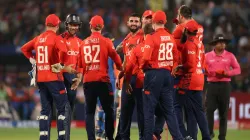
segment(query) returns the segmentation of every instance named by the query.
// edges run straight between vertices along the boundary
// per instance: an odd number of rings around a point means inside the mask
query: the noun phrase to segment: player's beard
[[[129,30],[130,28],[130,32],[134,33],[138,31],[140,27],[138,27],[134,28],[134,29],[130,27]]]

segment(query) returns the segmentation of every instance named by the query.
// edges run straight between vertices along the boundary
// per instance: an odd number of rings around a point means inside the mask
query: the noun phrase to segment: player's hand
[[[122,66],[118,67],[116,65],[116,69],[122,72],[123,71],[123,67]]]
[[[59,63],[57,63],[52,65],[51,64],[52,72],[57,73],[61,72],[61,70],[65,67],[63,66]]]
[[[121,79],[117,78],[115,84],[117,89],[120,90],[121,90],[120,84],[120,80]]]
[[[183,65],[179,65],[173,69],[171,73],[175,78],[176,76],[176,75],[179,70],[182,66]]]
[[[74,74],[78,73],[77,72],[76,70],[72,68],[74,65],[75,64],[69,64],[71,65],[64,66],[63,70],[64,70],[69,73]]]
[[[29,60],[32,65],[36,64],[36,60],[34,58],[30,57]]]
[[[131,86],[128,82],[125,82],[125,88],[127,93],[130,94],[131,94],[133,90]]]
[[[81,81],[81,79],[79,78],[74,78],[73,80],[72,78],[72,83],[73,81],[71,88],[71,90],[76,90],[79,85]]]
[[[122,53],[123,49],[123,46],[121,44],[123,43],[120,43],[116,48],[116,52],[118,53]]]
[[[119,73],[117,78],[120,79],[124,76],[124,72],[123,71],[119,72]]]

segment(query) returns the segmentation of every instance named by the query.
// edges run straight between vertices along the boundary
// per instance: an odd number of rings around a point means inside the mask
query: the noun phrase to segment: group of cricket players
[[[76,90],[79,84],[83,81],[86,107],[86,128],[88,140],[104,139],[111,140],[130,140],[130,131],[132,119],[132,115],[135,107],[137,112],[137,120],[140,140],[160,140],[166,122],[168,129],[172,136],[173,140],[196,140],[198,131],[197,123],[201,131],[203,140],[210,140],[207,121],[202,106],[202,94],[204,82],[205,67],[204,60],[205,55],[203,41],[203,27],[196,22],[192,17],[192,11],[190,7],[183,5],[178,10],[177,18],[172,21],[177,25],[172,33],[164,27],[167,22],[167,14],[161,10],[157,11],[146,10],[141,17],[141,15],[134,13],[129,16],[127,23],[130,32],[116,48],[114,47],[111,35],[103,35],[104,22],[101,16],[96,15],[92,17],[89,23],[89,27],[91,31],[91,35],[83,40],[79,39],[75,34],[81,29],[82,23],[80,17],[76,14],[69,14],[64,22],[65,28],[65,32],[59,35],[57,33],[61,20],[54,14],[48,15],[45,22],[46,31],[42,33],[21,47],[21,51],[29,60],[33,67],[31,84],[38,86],[41,98],[42,109],[39,118],[39,130],[40,140],[50,140],[51,119],[54,103],[56,107],[58,140],[70,140],[70,130],[71,118],[74,107],[76,95]],[[109,67],[108,64],[109,59],[113,60],[115,67],[119,72],[115,81],[116,91],[122,91],[119,95],[120,99],[119,108],[116,112],[117,121],[115,121],[114,114],[114,96],[115,96],[108,72]],[[118,54],[123,54],[124,58],[123,62]],[[31,52],[35,49],[35,54]],[[97,120],[95,123],[95,113]],[[96,114],[96,106],[98,110]]]

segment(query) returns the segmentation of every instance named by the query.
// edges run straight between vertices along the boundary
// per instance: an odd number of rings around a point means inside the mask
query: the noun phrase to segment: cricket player
[[[180,130],[183,136],[186,137],[191,135],[196,136],[198,132],[197,125],[193,125],[197,123],[197,121],[195,120],[189,120],[190,117],[185,117],[185,119],[187,122],[187,129],[185,128],[183,120],[183,113],[184,114],[185,114],[184,116],[189,116],[193,114],[188,114],[191,112],[187,112],[184,108],[184,113],[182,112],[184,101],[185,103],[185,96],[181,97],[179,97],[183,95],[178,92],[178,84],[180,79],[181,71],[179,71],[175,76],[175,87],[176,89],[174,95],[174,104],[175,110],[179,125]],[[192,9],[185,5],[182,5],[178,10],[178,14],[176,19],[175,22],[177,25],[175,29],[172,34],[177,43],[177,47],[179,52],[179,65],[183,64],[182,63],[181,58],[181,53],[183,49],[181,43],[182,34],[184,29],[185,24],[190,21],[195,19],[192,19]],[[200,25],[198,25],[198,31],[196,35],[197,39],[202,43],[203,37],[203,27]],[[197,139],[197,137],[194,137],[194,139]]]
[[[136,65],[140,66],[142,62],[142,58],[144,50],[145,41],[144,41],[139,44],[133,49],[131,54],[129,63],[127,65],[125,70],[126,76],[125,75],[126,83],[126,90],[128,93],[131,92],[130,89],[128,82],[131,78],[132,77],[132,73],[133,67],[137,66]],[[159,106],[161,105],[158,105],[156,110],[155,113],[156,117],[155,119],[154,136],[154,140],[160,140],[161,138],[160,134],[162,133],[165,122],[165,120],[163,114],[161,113],[161,109]],[[154,32],[153,27],[152,29],[152,24],[147,24],[142,28],[143,30],[144,36],[145,38],[147,34],[150,34]],[[137,75],[137,77],[142,77],[139,79],[142,79],[141,84],[142,82],[141,86],[143,86],[144,78],[144,74],[141,68]]]
[[[105,129],[104,131],[105,125],[105,114],[102,108],[99,98],[98,99],[97,103],[96,116],[96,124],[95,122],[96,128],[95,126],[96,130],[96,139],[99,140],[105,140]],[[112,60],[110,57],[108,60],[108,68],[109,72],[110,82],[112,86],[113,91],[115,91],[115,81],[114,70],[113,65],[114,65]],[[113,42],[115,39],[110,33],[106,32],[102,34],[104,37],[108,38]]]
[[[121,103],[121,111],[119,125],[118,133],[117,134],[116,139],[130,139],[130,130],[132,118],[133,111],[136,105],[137,112],[137,116],[140,139],[142,139],[143,135],[143,113],[142,92],[141,79],[138,79],[141,77],[137,77],[137,73],[139,72],[139,67],[134,67],[133,70],[133,76],[129,84],[130,84],[132,89],[132,93],[127,93],[125,89],[125,85],[124,83],[122,88]],[[130,61],[129,57],[131,56],[131,52],[135,46],[141,42],[142,42],[143,38],[143,34],[141,30],[140,31],[141,25],[141,20],[139,15],[135,13],[131,15],[130,16],[127,24],[130,30],[130,32],[123,41],[122,43],[124,56],[124,60],[123,67],[125,67],[127,63],[127,61]],[[124,72],[120,72],[117,79],[119,81],[120,79],[124,74]],[[120,85],[119,82],[116,85]],[[120,87],[117,88],[120,89]]]
[[[161,133],[163,132],[163,128],[165,123],[165,120],[161,110],[161,106],[162,105],[158,104],[155,111],[155,119],[154,134],[153,136],[155,140],[160,140],[161,138]],[[142,19],[142,29],[144,33],[144,38],[145,40],[145,35],[148,34],[152,33],[152,17],[154,12],[150,10],[146,10],[143,14]],[[144,40],[143,43],[145,43]],[[139,57],[137,58],[142,58],[140,57]],[[144,78],[144,76],[142,77]],[[144,79],[142,80],[144,81]],[[146,26],[148,27],[145,27]]]
[[[67,48],[67,52],[61,52],[60,56],[63,63],[67,65],[72,65],[72,68],[76,69],[77,64],[79,56],[79,48],[82,41],[76,36],[76,33],[80,30],[82,23],[79,16],[75,14],[69,14],[66,18],[65,22],[66,32],[60,35],[62,39],[63,39],[65,43]],[[72,83],[73,81],[72,80],[76,77],[75,74],[71,74],[65,71],[63,71],[64,84],[65,84],[67,92],[69,104],[70,104],[70,108],[65,108],[70,112],[68,118],[69,118],[69,122],[71,122],[71,118],[73,113],[76,96],[76,90],[71,90]],[[68,125],[69,127],[67,132],[69,133],[65,136],[70,137],[70,129],[70,125]]]
[[[155,31],[153,34],[147,35],[145,40],[144,51],[142,59],[142,64],[140,67],[144,70],[145,74],[144,85],[143,104],[144,108],[144,140],[152,140],[153,138],[154,115],[157,104],[160,103],[162,107],[162,111],[165,119],[167,123],[171,134],[174,140],[182,140],[183,138],[180,132],[173,105],[173,97],[172,99],[173,91],[173,81],[171,75],[172,68],[177,66],[178,52],[176,44],[172,35],[167,32],[164,28],[164,24],[167,22],[166,18],[166,14],[162,11],[158,11],[153,14],[152,20],[152,26]]]
[[[189,119],[186,120],[196,120],[198,124],[202,134],[202,139],[205,140],[210,140],[210,136],[209,134],[207,121],[205,115],[205,113],[202,106],[202,94],[204,83],[204,74],[203,72],[205,59],[204,46],[198,39],[196,36],[199,26],[197,22],[193,20],[191,20],[185,24],[184,28],[185,28],[182,36],[186,36],[182,43],[184,43],[182,47],[183,49],[181,53],[182,53],[182,65],[177,68],[182,69],[183,73],[180,80],[178,93],[179,92],[185,100],[184,107],[187,112],[189,112],[187,116]],[[191,137],[197,139],[197,134],[190,133]],[[193,124],[191,125],[197,125],[195,124],[197,123]]]
[[[104,26],[104,22],[101,16],[95,15],[97,16],[92,17],[90,21],[90,29],[92,33],[89,37],[84,40],[80,48],[80,56],[78,66],[77,68],[82,68],[82,72],[78,69],[78,72],[81,72],[83,75],[84,92],[86,100],[86,127],[88,138],[88,140],[95,140],[95,123],[94,118],[96,107],[97,102],[97,98],[99,98],[103,109],[105,114],[105,130],[106,136],[109,140],[113,140],[114,127],[113,104],[114,100],[112,88],[108,74],[108,56],[112,59],[116,65],[117,69],[122,70],[122,64],[121,60],[119,56],[116,52],[111,40],[102,36],[101,32]],[[79,84],[81,80],[81,76],[77,76],[77,78],[73,79],[74,82],[71,89],[76,89]]]
[[[67,93],[65,86],[63,82],[63,77],[62,73],[52,73],[56,72],[55,66],[60,66],[61,69],[63,69],[63,64],[60,64],[59,53],[62,52],[67,52],[67,50],[64,42],[59,36],[55,35],[59,28],[60,19],[54,14],[51,14],[46,17],[45,25],[46,27],[46,31],[33,39],[24,45],[22,46],[21,50],[25,56],[29,59],[32,64],[36,63],[37,77],[37,84],[39,89],[41,101],[42,109],[38,117],[39,123],[40,136],[40,140],[46,140],[50,139],[50,123],[51,115],[53,104],[53,99],[54,101],[58,112],[57,115],[57,120],[58,140],[64,140],[66,139],[65,135],[67,134],[66,129],[69,124],[67,116],[69,112],[64,108],[69,108],[70,106],[68,102]],[[34,57],[31,50],[35,50],[36,56]],[[70,70],[69,72],[74,72]]]

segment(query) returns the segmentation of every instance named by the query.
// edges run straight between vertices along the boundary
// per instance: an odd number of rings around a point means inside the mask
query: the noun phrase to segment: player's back
[[[161,69],[161,68],[171,70],[174,65],[175,61],[179,58],[174,55],[178,54],[176,44],[174,39],[172,35],[168,33],[165,29],[162,28],[157,30],[151,35],[154,46],[153,44],[152,56],[150,62],[152,68]],[[148,45],[145,45],[145,49],[147,46]]]
[[[84,40],[80,51],[82,51],[83,52],[81,56],[84,57],[79,59],[83,59],[85,66],[86,66],[84,72],[85,70],[83,82],[91,82],[95,81],[108,82],[110,81],[110,79],[108,75],[108,58],[110,54],[109,48],[110,46],[110,42],[112,45],[112,41],[111,40],[104,37],[99,33],[97,32],[93,32],[92,35]]]
[[[204,49],[204,45],[197,39],[199,38],[193,38],[195,39],[191,40],[188,39],[184,46],[185,48],[183,52],[182,51],[183,55],[182,61],[184,66],[186,66],[184,69],[184,76],[181,81],[182,88],[187,88],[190,90],[202,90],[204,85],[204,76],[203,72],[204,62],[205,61],[204,56],[205,58]],[[187,62],[191,60],[188,59],[188,55],[195,55],[195,57],[193,57],[194,61],[191,61],[194,63]],[[188,81],[189,85],[184,83]],[[189,65],[185,65],[188,63],[189,63]],[[188,87],[185,87],[186,86]]]
[[[36,62],[37,68],[37,82],[41,82],[56,81],[61,81],[62,79],[62,74],[60,73],[52,73],[51,69],[51,65],[55,64],[60,62],[59,57],[59,51],[61,50],[66,51],[66,49],[63,40],[60,40],[56,33],[52,31],[46,31],[35,38],[34,48],[36,53],[36,58],[37,64]]]

